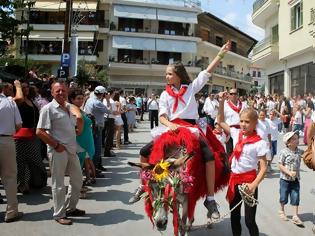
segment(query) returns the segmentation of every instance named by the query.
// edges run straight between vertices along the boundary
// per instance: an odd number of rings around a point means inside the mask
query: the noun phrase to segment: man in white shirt
[[[211,125],[212,129],[214,126],[214,122],[217,116],[218,112],[219,103],[218,102],[215,98],[215,94],[214,93],[210,93],[208,97],[206,98],[203,109],[206,114],[208,124]]]
[[[5,217],[4,221],[8,223],[15,221],[22,217],[23,213],[18,211],[17,186],[17,174],[16,153],[15,144],[12,136],[22,127],[22,120],[18,109],[16,104],[13,100],[8,98],[2,93],[4,84],[0,84],[0,150],[0,177],[2,181],[5,190],[7,201],[7,205]]]
[[[127,145],[132,143],[129,140],[129,130],[127,118],[126,113],[126,107],[127,103],[125,98],[124,95],[123,90],[120,90],[120,96],[119,101],[121,104],[123,113],[121,113],[121,117],[123,121],[124,135],[124,145]]]
[[[152,94],[148,101],[148,106],[150,121],[150,125],[151,129],[153,129],[155,123],[155,126],[158,126],[158,121],[159,123],[158,117],[159,103],[157,97],[153,94]]]
[[[232,88],[229,92],[229,99],[225,101],[224,110],[224,119],[226,123],[230,126],[231,136],[229,140],[226,145],[227,154],[230,155],[232,152],[238,140],[238,131],[240,128],[240,119],[239,115],[241,112],[245,107],[243,103],[239,100],[239,96],[236,88]]]

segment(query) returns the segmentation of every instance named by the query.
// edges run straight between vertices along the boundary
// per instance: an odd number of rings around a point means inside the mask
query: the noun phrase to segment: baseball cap
[[[106,91],[105,87],[101,86],[97,86],[94,90],[94,93],[97,94],[105,94],[106,92]]]
[[[299,135],[299,131],[291,132],[293,131],[286,133],[283,137],[283,141],[286,145],[288,142],[293,136],[295,134]]]

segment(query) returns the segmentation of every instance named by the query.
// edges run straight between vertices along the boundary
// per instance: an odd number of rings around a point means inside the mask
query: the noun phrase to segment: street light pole
[[[71,26],[72,14],[72,10],[73,0],[65,0],[66,2],[66,7],[64,27],[64,38],[63,49],[63,53],[70,53],[70,43],[69,39],[71,36]],[[62,68],[65,70],[67,75],[69,75],[69,67],[64,67],[66,68]],[[70,59],[71,61],[71,58]]]
[[[30,1],[28,2],[27,3],[28,16],[26,31],[26,39],[24,47],[25,59],[24,63],[25,71],[25,75],[27,78],[28,72],[28,58],[29,48],[28,46],[29,42],[30,26],[30,10],[31,6],[35,3]]]

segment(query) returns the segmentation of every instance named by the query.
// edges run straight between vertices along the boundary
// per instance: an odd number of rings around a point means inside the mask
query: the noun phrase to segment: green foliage
[[[89,62],[82,60],[81,59],[78,63],[77,74],[76,78],[79,85],[82,85],[90,80],[97,80],[99,81],[106,86],[108,81],[107,76],[107,71],[106,69],[102,69],[100,70],[97,68],[96,68],[94,63]]]

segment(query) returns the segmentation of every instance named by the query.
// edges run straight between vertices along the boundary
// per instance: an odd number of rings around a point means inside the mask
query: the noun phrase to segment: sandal
[[[284,211],[280,210],[279,211],[279,218],[283,220],[284,221],[288,221],[288,220],[287,216],[286,216]]]
[[[304,224],[297,215],[295,215],[291,218],[293,219],[291,220],[295,225],[300,226],[304,226]]]

